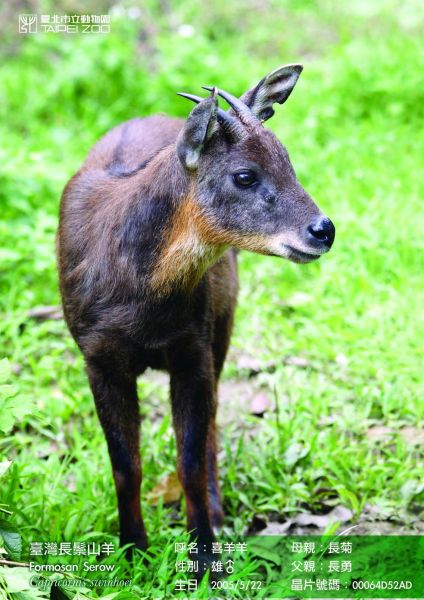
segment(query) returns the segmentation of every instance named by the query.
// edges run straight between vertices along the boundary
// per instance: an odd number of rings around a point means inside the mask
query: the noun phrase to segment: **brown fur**
[[[155,265],[151,282],[153,289],[159,293],[166,293],[176,281],[186,289],[192,289],[196,286],[206,270],[211,264],[216,261],[227,247],[216,242],[219,237],[219,232],[213,230],[213,225],[209,223],[201,213],[198,205],[190,194],[180,202],[165,241],[156,265]]]
[[[142,549],[146,548],[147,540],[140,509],[139,417],[134,377],[148,366],[167,368],[171,375],[171,393],[179,459],[179,473],[185,492],[187,508],[187,527],[206,540],[212,539],[212,524],[219,525],[223,515],[217,475],[215,426],[217,380],[222,367],[229,342],[237,293],[237,271],[234,251],[226,251],[231,242],[226,238],[216,246],[221,234],[195,204],[193,180],[181,169],[172,141],[182,126],[180,122],[158,117],[121,126],[107,134],[92,150],[83,166],[67,185],[62,198],[58,245],[60,283],[66,320],[85,357],[97,411],[108,442],[117,494],[120,519],[121,543],[133,542]],[[172,189],[172,200],[164,203],[169,212],[156,229],[147,232],[159,249],[151,254],[132,255],[131,229],[126,230],[143,207],[156,213],[155,203],[162,202]],[[186,296],[179,309],[180,299],[165,310],[158,307],[175,293]],[[164,319],[165,333],[156,339],[162,326],[158,321],[156,333],[154,318]],[[193,452],[197,466],[187,467],[188,454]],[[195,315],[198,298],[202,298],[199,316]],[[145,165],[130,176],[125,176],[145,161]]]

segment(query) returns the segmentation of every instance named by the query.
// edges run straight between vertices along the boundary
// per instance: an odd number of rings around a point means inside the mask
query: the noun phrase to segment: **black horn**
[[[224,132],[227,136],[232,142],[237,142],[246,134],[241,124],[237,120],[222,109],[218,107],[217,112],[217,118]],[[196,103],[200,103],[203,99],[203,98],[196,95],[184,93],[177,92],[177,94],[192,101]],[[213,88],[211,87],[209,91],[215,90],[218,88]]]
[[[256,118],[247,105],[242,102],[242,101],[231,94],[223,90],[218,89],[217,91],[218,95],[222,97],[230,106],[234,111],[239,118],[246,126],[257,127],[261,122]],[[210,86],[203,86],[203,88],[209,91],[215,89]]]

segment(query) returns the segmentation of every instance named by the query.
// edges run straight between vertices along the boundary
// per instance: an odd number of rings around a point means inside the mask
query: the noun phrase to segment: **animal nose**
[[[307,230],[310,235],[313,239],[316,244],[317,240],[319,243],[324,245],[330,249],[332,245],[335,237],[335,228],[331,220],[326,217],[320,217],[308,226]]]

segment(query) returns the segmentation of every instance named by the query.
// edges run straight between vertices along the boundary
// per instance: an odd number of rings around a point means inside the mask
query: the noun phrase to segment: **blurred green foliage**
[[[201,85],[215,84],[239,95],[274,67],[287,62],[302,62],[306,68],[288,103],[267,123],[287,146],[301,182],[336,224],[337,234],[333,251],[318,263],[304,267],[273,259],[245,254],[241,256],[241,293],[232,350],[224,378],[229,383],[245,376],[238,359],[241,353],[252,355],[260,365],[274,364],[273,371],[259,374],[259,383],[275,394],[278,411],[270,411],[260,423],[235,411],[233,422],[222,431],[221,475],[225,500],[226,534],[244,533],[254,514],[288,516],[304,508],[315,510],[341,502],[359,515],[365,503],[377,505],[383,514],[406,520],[410,509],[420,512],[423,451],[401,433],[405,425],[420,433],[424,416],[422,375],[423,303],[423,257],[424,55],[422,51],[423,3],[417,0],[338,3],[328,0],[206,2],[139,2],[89,5],[46,3],[12,3],[0,53],[0,269],[1,355],[9,358],[16,374],[13,383],[23,397],[32,397],[34,411],[0,441],[0,460],[14,460],[2,482],[0,504],[9,506],[27,544],[32,540],[107,539],[118,532],[114,493],[104,440],[98,425],[80,357],[61,320],[40,322],[27,317],[31,307],[59,303],[54,251],[54,239],[61,190],[99,136],[123,120],[158,112],[184,117],[192,107],[174,92],[199,93]],[[163,386],[142,378],[139,389],[143,414],[144,492],[151,490],[163,474],[174,470],[175,450]],[[164,543],[183,533],[184,520],[169,507],[146,507],[146,520],[152,544],[151,569],[133,568],[136,595],[171,595],[172,576],[164,565]],[[58,13],[112,11],[110,35],[16,34],[18,12]],[[390,428],[389,436],[378,440],[366,434],[374,425]],[[302,357],[306,369],[293,362],[283,366],[286,357]]]

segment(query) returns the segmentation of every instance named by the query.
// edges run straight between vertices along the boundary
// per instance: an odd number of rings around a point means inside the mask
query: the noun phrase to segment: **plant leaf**
[[[0,463],[0,477],[3,476],[6,471],[10,466],[12,463],[12,461],[6,460],[1,462]]]
[[[0,383],[4,383],[4,382],[9,380],[11,376],[11,367],[8,359],[5,358],[0,360]]]
[[[16,530],[10,523],[10,522],[4,519],[0,519],[0,535],[3,540],[4,546],[8,554],[11,559],[16,560],[20,558],[22,549],[22,542],[20,534]]]

